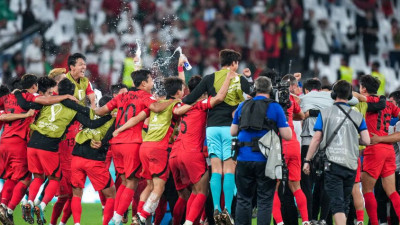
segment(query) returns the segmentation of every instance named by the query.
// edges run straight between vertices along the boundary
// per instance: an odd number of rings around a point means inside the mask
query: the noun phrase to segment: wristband
[[[183,67],[184,66],[178,66],[178,72],[184,72]]]
[[[311,164],[311,160],[308,160],[304,159],[304,164],[309,163],[307,164]]]

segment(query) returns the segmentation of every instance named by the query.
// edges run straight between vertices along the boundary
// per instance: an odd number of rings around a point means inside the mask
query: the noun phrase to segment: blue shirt
[[[321,114],[319,114],[316,121],[314,128],[314,131],[322,131],[323,129],[323,123],[322,119]],[[358,129],[358,132],[360,132],[364,130],[367,130],[367,126],[365,121],[364,118],[363,118],[361,123]],[[348,104],[344,103],[334,103],[337,104],[341,104],[349,106]]]
[[[266,117],[276,122],[278,128],[289,127],[286,118],[285,114],[281,106],[275,102],[271,102],[266,113]],[[237,161],[254,161],[265,162],[266,160],[265,156],[260,152],[253,152],[250,147],[241,147],[238,156]],[[238,136],[239,142],[251,142],[252,138],[256,138],[264,136],[268,131],[266,130],[253,130],[249,129],[247,130],[240,130]],[[233,124],[239,125],[239,120],[241,112],[243,105],[243,101],[238,107],[235,112],[233,120]],[[260,100],[267,98],[262,96],[257,96],[252,99],[255,100]]]

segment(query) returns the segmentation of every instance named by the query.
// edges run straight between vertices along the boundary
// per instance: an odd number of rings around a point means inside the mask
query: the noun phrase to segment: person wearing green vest
[[[250,94],[250,85],[244,76],[240,75],[234,79],[232,79],[226,96],[224,102],[220,103],[210,110],[208,114],[206,134],[209,156],[211,159],[212,173],[210,183],[211,191],[214,204],[214,218],[218,220],[221,218],[228,224],[232,222],[231,212],[231,208],[235,187],[235,163],[232,158],[230,128],[233,118],[232,116],[240,102],[244,101],[243,93]],[[186,104],[193,104],[200,96],[206,92],[210,96],[215,96],[220,89],[225,78],[230,70],[236,73],[242,55],[234,50],[226,49],[219,52],[219,58],[222,69],[212,74],[205,76],[196,88],[187,96],[182,100]],[[224,192],[225,204],[225,209],[221,211],[220,200],[222,191]],[[245,70],[243,75],[250,76],[250,70]],[[222,187],[222,174],[224,177]]]
[[[89,100],[92,109],[96,108],[95,101],[95,95],[90,82],[88,78],[85,77],[86,67],[86,59],[84,55],[79,53],[74,53],[68,57],[68,66],[69,71],[66,76],[75,86],[74,97],[76,97],[81,105],[86,105],[86,96]]]
[[[107,225],[112,217],[113,213],[116,191],[113,180],[110,174],[109,169],[104,162],[105,161],[108,149],[108,142],[112,137],[112,133],[114,129],[113,123],[115,122],[115,118],[113,118],[96,129],[85,128],[78,133],[75,138],[76,143],[72,153],[71,169],[74,176],[71,177],[71,182],[73,189],[73,196],[71,204],[72,213],[75,225],[80,224],[81,214],[82,211],[81,200],[83,193],[83,189],[85,185],[86,177],[88,177],[96,191],[100,191],[104,194],[106,201],[103,213],[103,225]],[[103,96],[99,102],[100,107],[103,106],[112,99],[110,96]],[[100,145],[97,146],[91,142],[100,142]]]
[[[342,58],[341,61],[341,66],[339,68],[338,73],[337,80],[344,80],[350,83],[351,85],[353,82],[353,75],[354,71],[353,70],[348,64],[348,59],[346,58]]]
[[[75,120],[79,121],[83,125],[90,128],[95,128],[99,127],[111,119],[109,115],[96,120],[91,120],[90,116],[93,112],[88,108],[71,101],[66,100],[59,103],[48,106],[42,108],[38,117],[34,123],[30,125],[32,135],[28,143],[27,158],[28,156],[28,168],[30,172],[34,174],[34,178],[31,184],[27,204],[23,206],[28,215],[24,215],[28,221],[32,221],[35,213],[39,224],[44,224],[45,221],[43,211],[47,204],[54,196],[58,188],[61,174],[60,171],[60,161],[58,149],[60,143],[67,129]],[[63,79],[58,85],[59,95],[73,94],[75,90],[74,84],[68,79]],[[45,194],[42,201],[39,205],[34,206],[33,202],[37,195],[40,187],[43,184],[45,176],[50,179]],[[21,107],[28,107],[32,108],[37,107],[34,103],[26,101],[21,94],[15,94]]]
[[[386,93],[385,86],[386,88],[386,81],[385,76],[381,73],[379,71],[380,63],[376,61],[372,63],[372,64],[371,70],[372,69],[371,75],[374,77],[378,78],[379,82],[380,80],[380,85],[378,90],[377,93],[379,95],[385,95]]]
[[[124,59],[122,73],[122,83],[128,87],[129,88],[133,86],[133,81],[130,74],[136,70],[140,69],[141,65],[140,67],[139,63],[138,63],[140,59],[134,54],[133,49],[129,49],[127,52],[127,57]]]

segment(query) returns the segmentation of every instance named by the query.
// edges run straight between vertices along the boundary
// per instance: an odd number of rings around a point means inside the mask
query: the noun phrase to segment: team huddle
[[[0,86],[0,106],[3,110],[0,116],[3,129],[0,145],[0,177],[6,181],[1,192],[0,223],[7,225],[14,224],[14,210],[21,203],[22,217],[28,224],[56,224],[61,215],[60,225],[66,224],[71,214],[75,225],[80,225],[82,211],[81,200],[87,176],[99,195],[103,208],[102,224],[126,224],[128,208],[132,203],[132,225],[142,225],[151,222],[154,216],[154,224],[160,224],[164,214],[171,186],[168,181],[172,180],[172,191],[177,192],[178,198],[170,205],[173,216],[173,224],[200,224],[206,221],[206,201],[210,191],[213,204],[212,220],[217,224],[233,225],[252,223],[247,214],[256,205],[258,209],[258,224],[270,224],[271,212],[276,224],[297,224],[297,207],[304,225],[324,223],[328,218],[328,211],[347,214],[350,203],[346,196],[328,196],[330,204],[318,204],[312,199],[324,195],[315,193],[314,186],[318,186],[324,178],[316,175],[318,171],[310,166],[313,153],[318,148],[314,139],[322,140],[320,132],[325,131],[324,109],[334,105],[335,96],[321,87],[320,81],[313,79],[307,80],[303,86],[304,94],[300,95],[298,83],[302,75],[286,75],[281,79],[289,83],[290,100],[284,111],[279,104],[273,103],[268,108],[266,116],[276,115],[275,121],[281,137],[284,160],[288,170],[287,191],[283,194],[278,190],[283,187],[282,182],[258,183],[258,189],[239,176],[244,167],[240,162],[263,162],[267,160],[255,147],[252,137],[266,134],[256,130],[243,134],[240,124],[245,123],[244,108],[245,94],[251,95],[252,89],[249,81],[250,71],[245,69],[242,76],[236,73],[241,55],[235,51],[226,49],[220,52],[221,70],[205,77],[193,76],[186,84],[183,67],[185,58],[179,58],[178,76],[170,76],[162,81],[162,88],[155,89],[151,71],[142,69],[132,72],[132,88],[121,84],[111,85],[112,97],[106,95],[97,100],[89,80],[84,76],[86,68],[85,57],[78,53],[71,55],[68,60],[69,72],[61,68],[53,69],[48,76],[39,78],[31,73],[12,83],[13,87]],[[364,224],[364,200],[371,224],[378,224],[378,208],[374,193],[375,182],[381,177],[383,189],[391,201],[395,212],[400,216],[400,198],[395,186],[396,158],[392,143],[400,140],[396,134],[388,135],[390,118],[400,116],[400,94],[396,92],[391,95],[392,102],[386,102],[386,98],[375,96],[380,84],[376,78],[366,75],[360,79],[360,93],[351,93],[351,86],[340,81],[333,89],[346,85],[350,86],[349,104],[354,106],[350,114],[354,114],[358,119],[355,123],[364,145],[362,166],[356,153],[356,163],[349,167],[358,173],[345,186],[345,195],[350,191],[353,196],[357,225]],[[264,99],[271,92],[271,75],[266,72],[255,80],[255,100]],[[352,140],[339,132],[339,148],[347,143],[358,146],[358,134]],[[235,154],[231,147],[231,139],[239,133],[241,144],[240,151]],[[271,207],[265,206],[261,188],[268,187],[271,193]],[[44,211],[55,195],[57,200],[53,207],[51,218],[45,218]],[[293,120],[302,121],[301,144],[297,139]],[[112,160],[117,174],[115,182],[108,171]],[[238,186],[236,210],[231,207]],[[246,186],[253,186],[249,193],[242,193]],[[289,213],[289,209],[294,207],[295,215]],[[340,224],[339,217],[335,217],[336,224]],[[359,190],[361,181],[363,196]],[[252,203],[252,198],[256,199],[257,204]],[[339,89],[335,91],[342,97]]]

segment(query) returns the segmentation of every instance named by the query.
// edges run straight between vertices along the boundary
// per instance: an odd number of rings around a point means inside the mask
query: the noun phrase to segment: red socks
[[[196,219],[199,218],[203,210],[207,198],[204,194],[198,193],[200,194],[197,194],[191,205],[190,209],[188,209],[189,213],[186,219],[187,220],[193,222],[195,222]]]
[[[186,213],[186,218],[188,217],[191,207],[192,204],[197,195],[192,193],[189,198],[187,202]]]
[[[65,204],[67,202],[68,198],[66,197],[62,198],[58,198],[56,203],[54,204],[52,213],[51,218],[51,224],[56,224],[58,219],[61,214]]]
[[[114,208],[115,212],[118,208],[119,203],[121,196],[124,191],[126,187],[125,185],[121,184],[117,190],[115,201],[114,206]]]
[[[398,217],[400,217],[400,196],[396,191],[392,193],[389,197],[393,205],[395,211]]]
[[[106,198],[102,192],[100,191],[98,192],[100,200],[100,201],[102,205],[102,207],[105,207],[106,202]]]
[[[293,193],[296,200],[297,205],[299,209],[300,214],[303,222],[308,221],[309,221],[308,216],[307,204],[307,200],[305,196],[303,191],[300,189],[299,189]]]
[[[13,190],[18,181],[13,180],[9,179],[7,179],[4,184],[1,194],[1,203],[7,205],[8,207],[8,204],[11,199],[13,194]]]
[[[160,225],[165,214],[167,210],[167,203],[166,199],[162,197],[159,202],[158,206],[155,212],[154,225]],[[145,217],[143,218],[148,218],[150,215],[151,214],[145,211],[146,210],[142,210],[142,212],[141,216]]]
[[[365,203],[365,207],[367,211],[371,225],[378,225],[377,207],[377,203],[374,194],[371,192],[369,192],[364,194]]]
[[[277,224],[283,221],[281,213],[281,203],[279,197],[278,192],[275,192],[273,202],[273,207],[272,211],[273,217],[275,221]]]
[[[73,196],[75,197],[72,198],[71,205],[72,212],[74,223],[80,223],[81,215],[82,213],[81,198]]]
[[[113,216],[114,207],[115,199],[111,198],[107,198],[106,203],[104,208],[103,219],[103,225],[108,225],[109,222]]]
[[[70,199],[69,198],[64,206],[63,213],[61,220],[62,223],[66,224],[72,213],[71,208],[71,202],[72,200]]]
[[[364,221],[364,210],[356,210],[356,217],[357,221]]]
[[[188,202],[184,199],[180,197],[179,197],[174,207],[173,212],[173,225],[180,225],[183,217],[184,212],[185,214],[186,202]]]
[[[44,181],[44,179],[40,178],[34,178],[32,182],[29,187],[29,193],[28,200],[32,201],[33,202],[35,200],[36,196],[38,193],[40,188]]]
[[[121,194],[118,207],[117,210],[117,214],[122,215],[124,215],[125,211],[127,210],[133,199],[134,194],[134,190],[133,189],[125,188],[123,193]],[[120,189],[122,187],[121,185]]]
[[[138,206],[137,200],[135,200],[135,196],[132,201],[132,217],[137,214]]]
[[[24,183],[20,182],[15,186],[14,192],[13,190],[13,195],[9,203],[8,204],[8,208],[12,209],[13,211],[20,202],[24,196],[26,192],[27,188],[27,187]]]
[[[145,203],[145,201],[139,201],[137,208],[137,213],[141,212],[140,213],[143,211],[143,207]]]
[[[42,202],[46,204],[46,205],[52,200],[56,193],[59,187],[59,181],[53,180],[49,180],[48,187],[47,185],[46,189]]]

